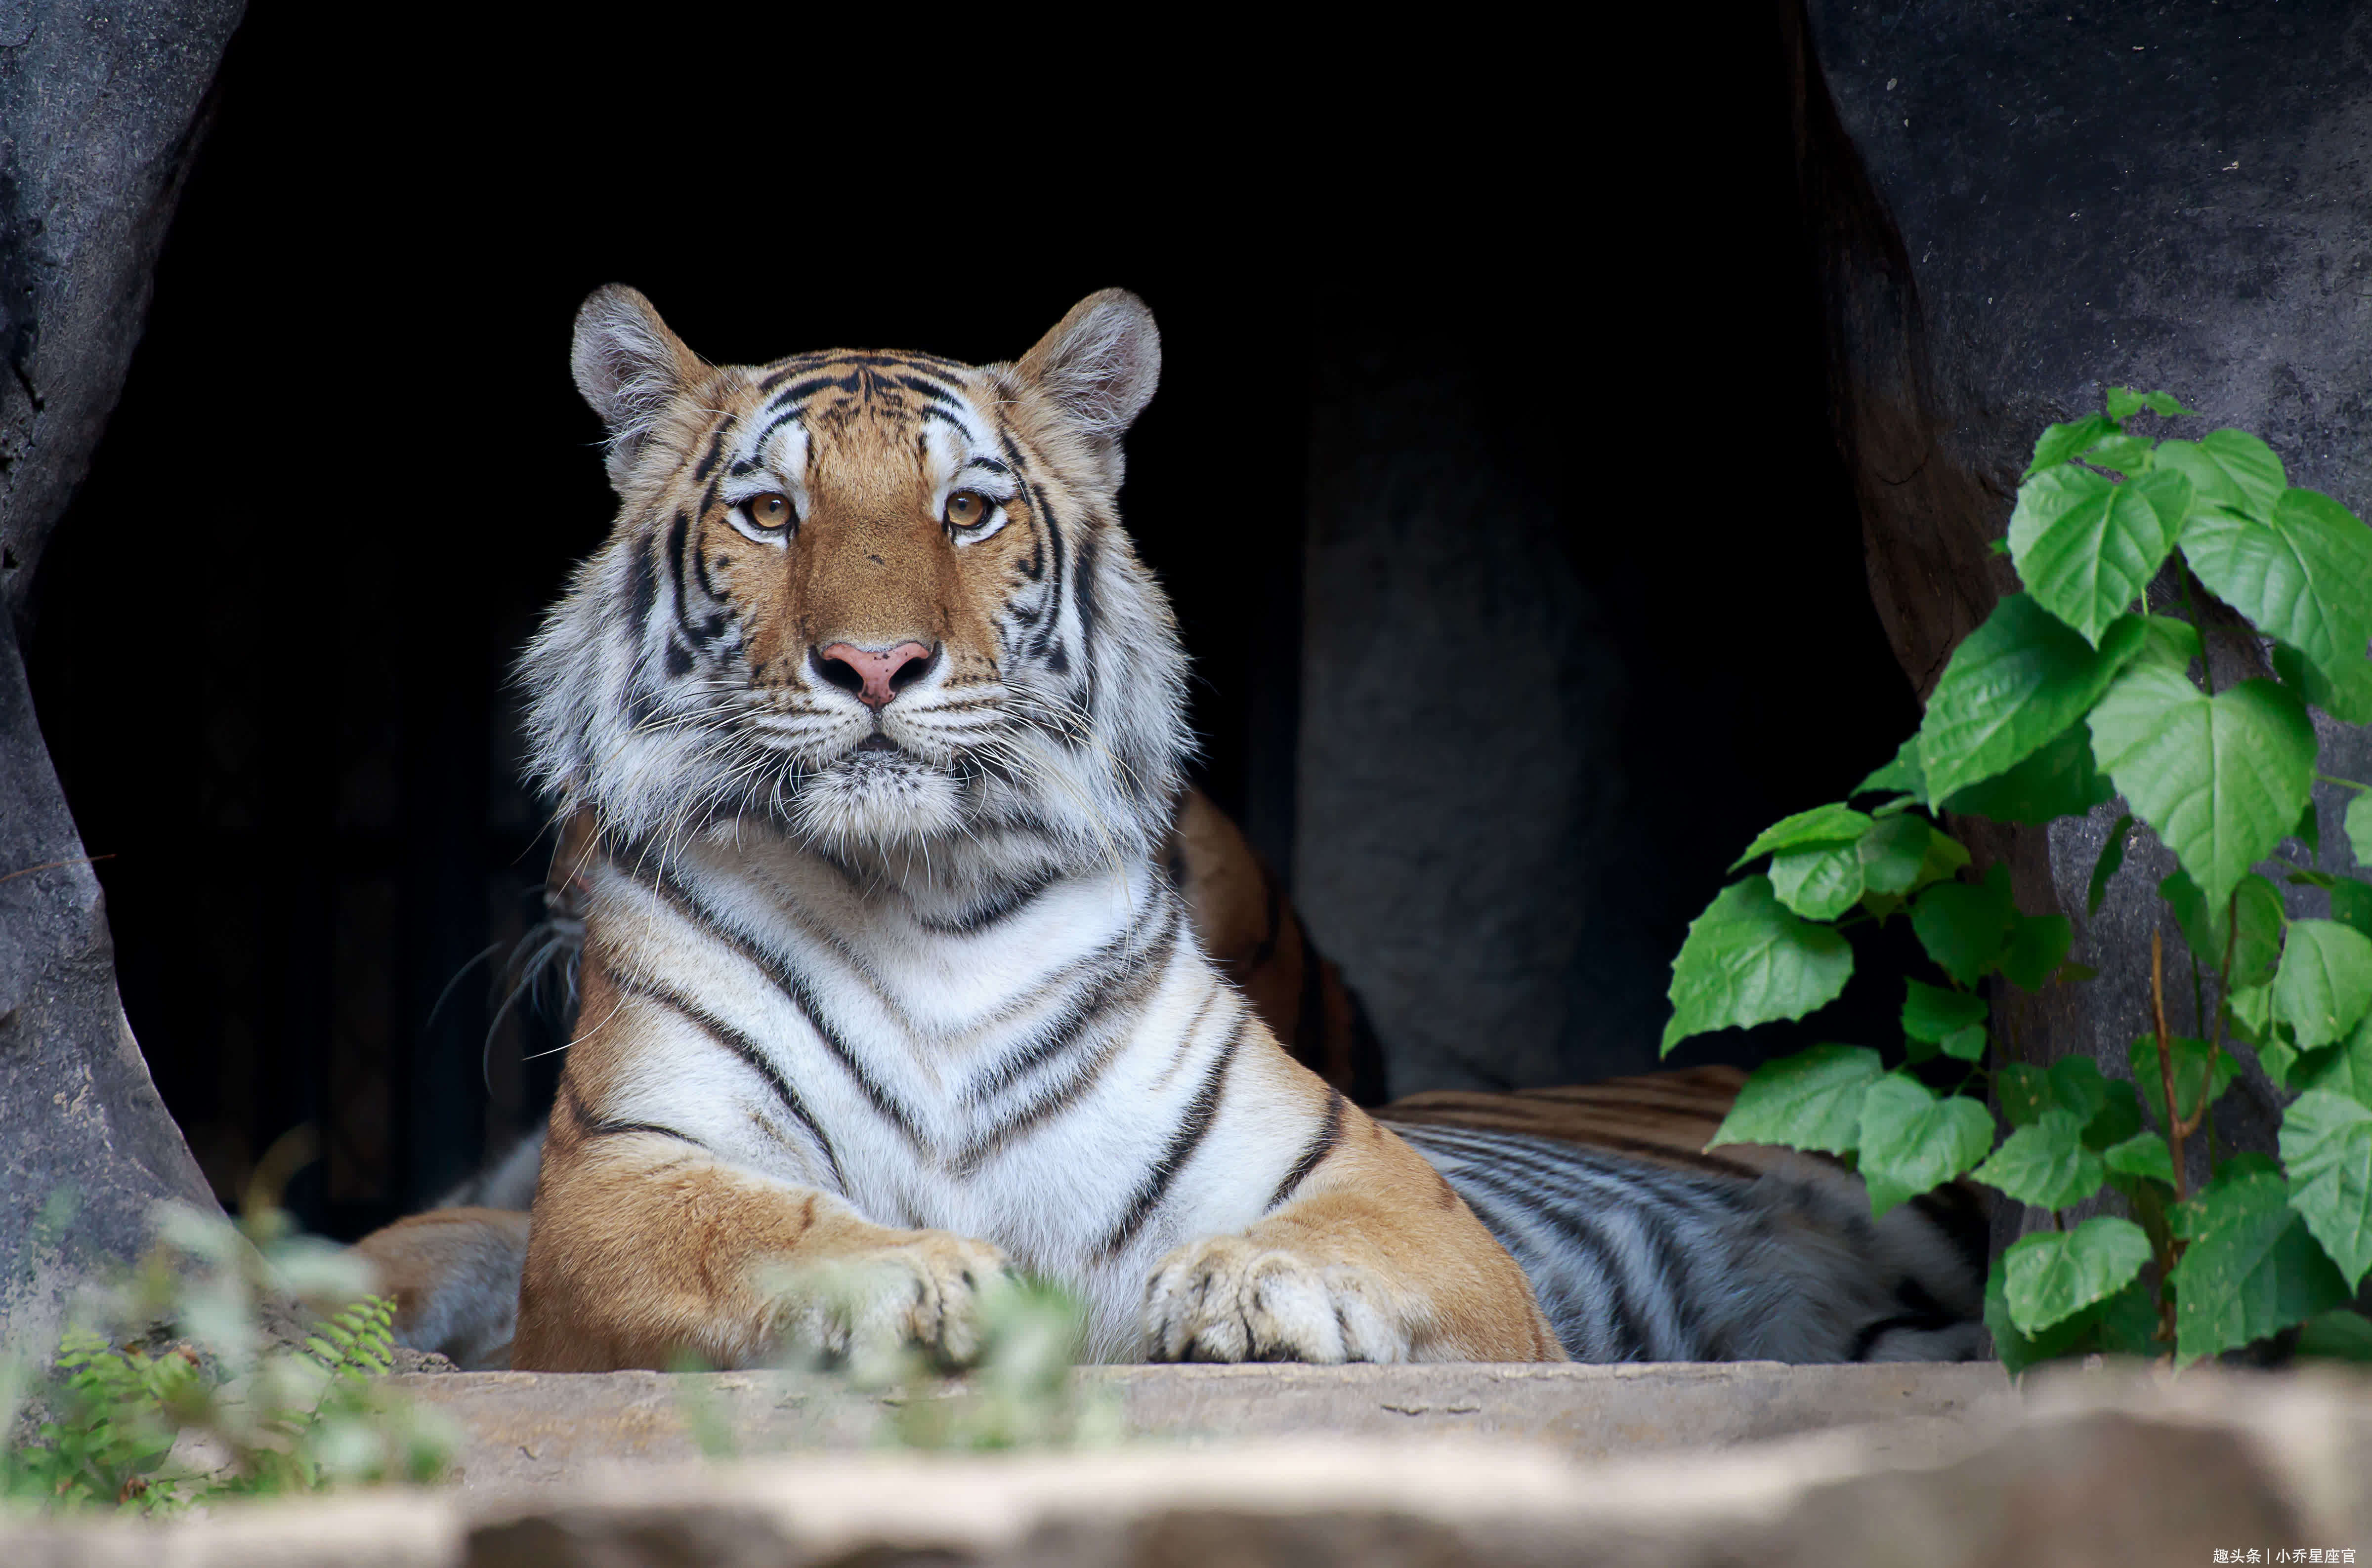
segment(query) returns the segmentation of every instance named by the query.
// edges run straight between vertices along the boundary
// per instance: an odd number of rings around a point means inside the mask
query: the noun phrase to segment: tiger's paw
[[[1150,1276],[1142,1320],[1147,1359],[1159,1362],[1400,1362],[1413,1359],[1413,1338],[1384,1283],[1369,1271],[1349,1263],[1323,1263],[1240,1237],[1211,1237],[1191,1243],[1171,1253]]]
[[[981,1303],[989,1293],[1006,1288],[1011,1271],[1002,1252],[986,1242],[944,1231],[912,1232],[903,1241],[832,1260],[784,1270],[767,1282],[774,1303],[773,1335],[787,1347],[842,1362],[878,1359],[913,1349],[948,1369],[969,1366],[980,1353]]]

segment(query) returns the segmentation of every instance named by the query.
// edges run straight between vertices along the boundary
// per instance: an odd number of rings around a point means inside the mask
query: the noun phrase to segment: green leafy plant
[[[373,1379],[392,1363],[392,1302],[370,1295],[357,1262],[330,1244],[298,1235],[277,1209],[253,1205],[243,1224],[175,1205],[158,1211],[159,1243],[128,1281],[87,1305],[43,1374],[0,1365],[0,1429],[12,1434],[0,1455],[0,1500],[53,1509],[122,1506],[160,1514],[234,1497],[319,1490],[335,1484],[433,1480],[444,1469],[456,1438],[444,1423],[391,1397]],[[314,1303],[326,1312],[297,1344],[270,1327],[270,1302]]]
[[[2372,867],[2372,796],[2366,784],[2320,774],[2310,706],[2349,724],[2372,723],[2372,531],[2331,498],[2288,485],[2279,458],[2258,437],[2225,428],[2195,439],[2154,439],[2130,428],[2140,417],[2192,414],[2170,394],[2114,388],[2103,412],[2046,429],[2023,478],[2005,545],[2022,585],[1958,646],[1930,696],[1919,732],[1847,799],[1789,817],[1758,836],[1731,869],[1764,866],[1725,889],[1692,926],[1674,966],[1664,1051],[1703,1031],[1800,1018],[1835,1000],[1855,970],[1851,932],[1904,918],[1937,975],[1905,980],[1899,1048],[1826,1044],[1768,1063],[1750,1076],[1715,1141],[1778,1144],[1847,1156],[1864,1177],[1875,1214],[1964,1174],[2052,1217],[1994,1263],[1985,1318],[2008,1365],[2090,1352],[2169,1353],[2184,1364],[2297,1328],[2300,1352],[2372,1360],[2372,1324],[2346,1306],[2372,1267],[2372,884],[2274,859],[2285,839],[2320,851],[2312,786],[2319,776],[2355,792],[2342,820],[2357,867]],[[1988,981],[2032,992],[2096,978],[2074,962],[2067,918],[2019,911],[2004,865],[1977,874],[1948,816],[2033,825],[2087,814],[2121,796],[2126,804],[2088,880],[2087,909],[2096,915],[2135,834],[2155,833],[2179,865],[2157,890],[2188,958],[2190,985],[2169,999],[2163,931],[2152,933],[2149,1027],[2129,1051],[2130,1080],[2107,1076],[2087,1058],[2040,1067],[2005,1059]],[[2236,1076],[2238,1051],[2250,1053],[2288,1103],[2274,1159],[2257,1154],[2217,1159],[2210,1108]],[[2215,689],[2203,637],[2217,600],[2269,644],[2273,675]],[[2329,898],[2330,918],[2291,919],[2270,872]],[[2193,1191],[2187,1153],[2205,1132],[2211,1178]],[[2123,1210],[2069,1222],[2068,1211],[2107,1191]],[[2164,577],[2181,613],[2152,610],[2146,589]]]

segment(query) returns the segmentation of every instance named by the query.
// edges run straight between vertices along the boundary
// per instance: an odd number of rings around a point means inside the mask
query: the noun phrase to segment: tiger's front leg
[[[771,1180],[726,1166],[699,1147],[656,1132],[593,1126],[564,1086],[549,1132],[523,1276],[512,1365],[522,1370],[665,1369],[690,1357],[721,1368],[760,1364],[785,1344],[845,1355],[915,1346],[947,1365],[964,1365],[977,1355],[979,1299],[1005,1275],[1005,1257],[990,1244],[945,1231],[895,1229],[866,1223],[833,1194]]]
[[[1153,1271],[1141,1321],[1148,1360],[1242,1362],[1555,1361],[1566,1358],[1522,1271],[1426,1160],[1361,1112],[1337,1100],[1331,1113],[1343,1119],[1333,1148],[1301,1178],[1290,1201],[1240,1234],[1205,1237],[1174,1250]]]

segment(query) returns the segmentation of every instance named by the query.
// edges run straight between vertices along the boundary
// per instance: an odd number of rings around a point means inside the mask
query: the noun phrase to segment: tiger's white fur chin
[[[793,826],[801,836],[829,850],[858,845],[879,849],[894,849],[956,836],[965,826],[959,783],[950,772],[908,756],[878,752],[850,754],[805,781],[793,806]]]

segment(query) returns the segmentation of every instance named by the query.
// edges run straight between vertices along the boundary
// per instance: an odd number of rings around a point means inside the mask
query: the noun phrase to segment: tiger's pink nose
[[[883,651],[867,650],[847,643],[835,643],[811,652],[815,672],[827,682],[857,695],[862,703],[877,711],[928,672],[936,658],[936,650],[911,640]]]

